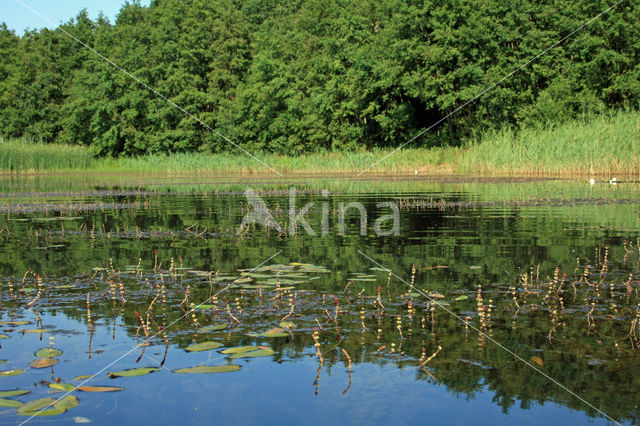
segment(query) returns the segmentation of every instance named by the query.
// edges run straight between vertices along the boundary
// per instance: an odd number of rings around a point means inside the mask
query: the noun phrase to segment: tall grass
[[[0,138],[0,172],[19,173],[42,172],[47,171],[68,170],[87,169],[95,166],[97,162],[89,149],[83,147],[66,145],[54,144],[31,143],[25,140],[7,140]]]
[[[369,173],[414,173],[425,174],[446,173],[532,175],[640,175],[640,112],[618,112],[547,127],[487,132],[476,141],[471,141],[462,148],[406,148],[401,150],[383,149],[370,151],[313,153],[293,157],[269,153],[252,153],[260,160],[281,173],[309,173],[320,174],[359,173],[378,161]],[[150,173],[157,174],[197,173],[214,174],[271,174],[271,170],[250,156],[231,147],[227,153],[214,154],[196,153],[182,153],[111,159],[95,159],[88,148],[51,144],[32,144],[22,140],[12,141],[0,140],[0,172],[37,172],[59,170],[76,170]]]
[[[546,128],[529,128],[516,132],[510,129],[485,134],[479,142],[470,144],[456,164],[456,169],[465,173],[490,173],[545,175],[638,175],[640,171],[640,112],[618,112],[613,114],[590,117],[586,119]]]

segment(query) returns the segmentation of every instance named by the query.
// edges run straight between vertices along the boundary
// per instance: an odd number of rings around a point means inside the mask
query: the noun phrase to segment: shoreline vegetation
[[[554,126],[524,129],[516,131],[508,129],[484,133],[474,142],[469,141],[458,147],[408,148],[397,151],[368,171],[373,174],[460,174],[543,176],[638,176],[640,172],[640,113],[636,111],[618,112],[591,116],[581,120],[573,120]],[[32,143],[24,139],[0,140],[0,174],[40,174],[56,172],[139,172],[168,175],[190,173],[221,175],[267,175],[273,173],[269,169],[236,148],[230,147],[228,153],[210,154],[193,152],[132,157],[96,157],[90,148],[76,145]],[[310,153],[297,156],[289,156],[270,153],[251,153],[279,172],[285,174],[356,174],[393,152],[393,148],[367,151]]]

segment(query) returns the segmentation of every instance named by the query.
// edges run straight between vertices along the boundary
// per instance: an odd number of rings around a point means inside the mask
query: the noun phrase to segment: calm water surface
[[[639,422],[640,391],[640,249],[640,186],[635,182],[589,184],[581,181],[399,180],[294,179],[286,181],[235,179],[50,176],[0,179],[0,360],[0,391],[20,389],[30,392],[0,399],[0,423],[38,422],[147,423],[298,423],[325,424],[434,422],[447,424]],[[111,393],[75,390],[62,409],[59,404],[47,408],[49,416],[30,417],[77,385],[119,387]],[[141,367],[153,369],[147,375],[115,377]],[[203,373],[188,368],[203,366],[224,368]],[[19,404],[51,397],[38,407]]]

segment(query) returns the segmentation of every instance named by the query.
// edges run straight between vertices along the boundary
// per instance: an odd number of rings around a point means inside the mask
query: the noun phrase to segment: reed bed
[[[86,170],[95,167],[98,162],[90,150],[84,147],[68,145],[56,144],[32,143],[24,139],[12,140],[7,140],[0,138],[0,172],[17,173],[29,173],[64,170]]]
[[[519,130],[507,129],[487,132],[465,142],[462,147],[405,148],[397,151],[391,148],[368,151],[311,153],[295,156],[257,152],[254,158],[231,147],[228,153],[178,153],[116,158],[95,158],[89,148],[55,144],[28,143],[24,140],[0,141],[0,172],[16,173],[70,170],[98,172],[110,171],[140,172],[158,174],[176,174],[189,173],[234,175],[255,174],[272,174],[270,167],[284,174],[300,173],[309,174],[356,174],[379,162],[368,173],[445,174],[519,175],[546,176],[637,176],[640,172],[640,112],[615,112],[560,124]],[[254,159],[259,158],[269,168]]]

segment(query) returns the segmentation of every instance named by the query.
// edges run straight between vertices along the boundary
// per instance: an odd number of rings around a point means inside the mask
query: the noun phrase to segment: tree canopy
[[[0,25],[0,136],[27,137],[45,142],[79,144],[93,147],[101,155],[130,155],[193,151],[216,152],[230,148],[227,142],[201,124],[214,128],[246,149],[294,154],[311,151],[395,147],[458,108],[608,7],[605,1],[535,2],[528,0],[450,0],[443,2],[427,0],[363,0],[355,2],[340,0],[217,0],[153,0],[147,8],[135,1],[125,3],[113,24],[102,16],[93,22],[84,10],[57,30],[38,30],[19,35]],[[624,2],[539,58],[417,139],[413,146],[456,145],[488,129],[548,124],[610,109],[638,109],[640,105],[640,23],[637,3]],[[135,77],[139,82],[71,39],[66,31]]]

